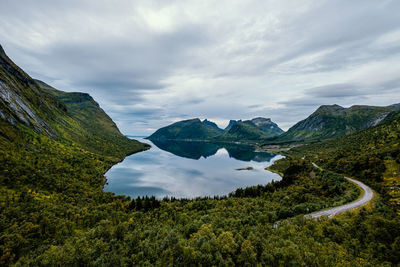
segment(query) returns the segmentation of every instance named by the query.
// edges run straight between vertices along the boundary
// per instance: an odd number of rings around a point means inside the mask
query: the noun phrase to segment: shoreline
[[[150,149],[151,149],[151,145],[147,144],[145,144],[144,149],[141,150],[128,152],[123,158],[117,161],[106,167],[106,169],[104,173],[103,174],[104,179],[103,180],[102,189],[104,192],[104,187],[107,183],[106,173],[113,167],[118,164],[124,161],[125,159],[126,158],[134,154],[146,151]],[[130,140],[134,140],[136,139],[132,139]]]

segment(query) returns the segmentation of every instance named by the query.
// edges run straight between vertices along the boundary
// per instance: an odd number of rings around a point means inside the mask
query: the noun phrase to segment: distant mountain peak
[[[322,105],[313,113],[319,114],[324,113],[328,113],[332,114],[337,113],[341,113],[347,109],[339,105],[335,104],[332,105]]]
[[[257,117],[250,120],[240,121],[242,120],[237,121],[233,120],[230,121],[228,127],[224,130],[224,134],[218,137],[219,140],[239,141],[246,140],[257,140],[264,139],[280,135],[283,131],[276,123],[272,122],[270,118]]]
[[[194,118],[192,119],[182,120],[182,122],[193,122],[202,121],[198,118]]]
[[[270,118],[257,117],[252,119],[251,120],[252,124],[253,123],[257,126],[268,125],[273,123]]]
[[[242,120],[230,120],[228,126],[223,130],[225,131],[229,131],[233,126],[239,122],[242,122]]]
[[[217,125],[217,124],[213,122],[208,120],[209,119],[205,119],[204,121],[203,119],[203,124],[216,128],[220,129]]]

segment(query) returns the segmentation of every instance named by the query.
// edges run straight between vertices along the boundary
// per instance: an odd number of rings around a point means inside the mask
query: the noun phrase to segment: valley
[[[229,266],[233,265],[248,266],[262,265],[269,266],[397,266],[400,262],[399,172],[400,152],[400,112],[397,104],[384,107],[356,106],[345,108],[335,105],[321,107],[285,132],[270,119],[258,117],[250,120],[232,121],[226,129],[221,129],[212,121],[196,119],[180,121],[157,130],[148,138],[152,145],[130,139],[122,135],[115,123],[89,94],[64,92],[32,78],[14,63],[0,46],[0,238],[0,266],[127,266],[148,265],[171,266],[182,265]],[[322,213],[345,205],[358,208],[330,218],[335,212]],[[371,195],[368,188],[377,193],[367,206],[353,205],[365,190],[361,200],[364,205]],[[205,165],[206,174],[199,173],[198,164],[214,157],[221,158]],[[280,151],[284,158],[267,153],[264,149]],[[151,172],[141,180],[146,163]],[[350,181],[361,180],[363,190]],[[319,219],[307,218],[306,214],[311,214]],[[173,180],[184,174],[183,180]],[[103,188],[107,174],[108,184]]]

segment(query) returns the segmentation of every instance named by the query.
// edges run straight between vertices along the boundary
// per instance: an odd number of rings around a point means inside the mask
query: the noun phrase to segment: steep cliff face
[[[102,110],[97,102],[88,94],[75,92],[71,93],[60,91],[50,86],[45,83],[32,78],[15,64],[6,54],[0,45],[0,119],[17,128],[24,126],[34,130],[37,134],[43,134],[53,139],[58,139],[78,144],[84,148],[93,152],[104,153],[115,153],[111,150],[124,150],[115,143],[125,143],[128,147],[134,144],[141,146],[143,145],[138,142],[128,139],[121,134],[116,125],[108,115]],[[107,145],[99,145],[102,143],[107,143]]]
[[[52,95],[41,91],[37,83],[28,75],[11,61],[7,56],[0,45],[0,117],[13,125],[18,123],[22,123],[33,128],[38,132],[45,133],[50,136],[54,136],[58,133],[49,125],[48,121],[53,119],[57,115],[66,112],[66,106]]]

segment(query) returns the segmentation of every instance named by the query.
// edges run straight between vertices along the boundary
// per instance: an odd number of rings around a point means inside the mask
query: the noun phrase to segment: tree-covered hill
[[[239,121],[234,123],[230,122],[229,129],[223,134],[217,137],[216,136],[216,140],[225,141],[234,141],[232,142],[248,141],[252,142],[278,136],[283,133],[283,130],[279,128],[277,124],[273,122],[269,119],[259,117],[251,120]]]
[[[177,122],[165,127],[159,129],[154,133],[147,139],[154,140],[207,140],[219,135],[223,132],[216,124],[207,120],[202,121],[197,118]]]
[[[400,111],[392,111],[379,125],[361,131],[354,134],[325,141],[292,149],[289,153],[301,157],[306,156],[321,165],[330,170],[353,176],[365,182],[374,185],[380,192],[390,196],[390,201],[398,210],[400,215]]]
[[[15,261],[21,256],[46,244],[51,244],[66,235],[70,235],[76,228],[70,228],[73,216],[86,216],[91,213],[82,211],[80,205],[101,205],[102,201],[95,195],[102,192],[105,171],[128,154],[134,153],[148,148],[148,146],[127,138],[121,134],[115,124],[89,95],[81,93],[68,93],[59,91],[43,83],[33,79],[11,61],[0,46],[0,205],[1,209],[0,224],[1,228],[0,246],[1,256],[0,265],[6,265]]]
[[[270,138],[280,135],[283,131],[277,124],[266,118],[257,117],[251,120],[241,121],[242,120],[237,121],[231,120],[228,126],[223,130],[218,127],[215,123],[207,120],[202,121],[198,118],[189,120],[180,121],[159,129],[147,138],[151,140],[159,140],[163,141],[168,140],[198,140],[211,141],[209,140],[218,141],[231,142],[252,141]]]
[[[400,105],[396,104],[387,107],[369,106],[353,106],[349,108],[344,108],[338,105],[327,105],[321,106],[307,118],[297,123],[293,126],[285,133],[278,137],[275,141],[299,141],[322,140],[350,134],[377,125],[391,112],[399,109]]]

